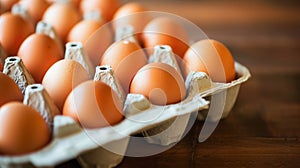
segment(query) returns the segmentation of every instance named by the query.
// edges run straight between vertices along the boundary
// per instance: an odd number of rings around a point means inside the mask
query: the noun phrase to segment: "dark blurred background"
[[[278,73],[285,71],[299,70],[299,63],[298,52],[291,51],[299,51],[300,43],[300,1],[286,0],[288,1],[272,0],[246,0],[242,1],[234,0],[154,0],[137,0],[134,2],[141,2],[151,10],[163,11],[173,13],[188,19],[199,26],[209,37],[223,42],[230,47],[236,58],[250,67],[252,71],[262,73],[266,71],[272,71]],[[257,59],[261,60],[253,65],[250,59]],[[262,51],[255,53],[258,48]],[[286,65],[284,60],[288,61]],[[130,0],[124,2],[131,2]],[[281,52],[275,52],[279,50]]]

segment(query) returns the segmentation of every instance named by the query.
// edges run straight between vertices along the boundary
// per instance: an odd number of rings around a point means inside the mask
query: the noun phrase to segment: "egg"
[[[107,48],[113,43],[113,39],[114,39],[112,32],[111,34],[110,26],[106,25],[100,28],[90,36],[90,38],[84,43],[84,47],[86,52],[92,63],[95,67],[100,64],[103,55]]]
[[[65,60],[61,60],[52,65],[46,73],[43,79],[42,83],[44,87],[47,91],[59,109],[62,111],[64,103],[67,97],[72,90],[74,88],[81,83],[88,80],[88,74],[87,72],[81,64],[76,61],[67,59]]]
[[[22,60],[25,66],[36,82],[41,83],[44,76],[48,69],[56,62],[62,59],[63,57],[63,51],[59,43],[54,39],[53,39],[47,35],[43,34],[38,34],[37,33],[30,35],[22,44],[18,52],[18,55]]]
[[[10,10],[14,4],[18,2],[20,0],[0,0],[0,10],[1,8],[0,12],[6,12]]]
[[[74,4],[72,5],[76,5],[74,6],[78,8],[82,0],[66,0],[72,3]],[[49,3],[55,3],[61,1],[65,1],[63,0],[45,0]]]
[[[187,34],[183,26],[174,19],[166,17],[157,17],[149,22],[144,29],[142,37],[145,48],[152,48],[157,45],[169,45],[173,50],[176,55],[182,58],[183,58],[184,54],[189,47],[188,35]]]
[[[37,151],[47,145],[51,138],[51,134],[49,129],[46,123],[40,114],[32,108],[23,104],[19,102],[13,102],[3,105],[0,109],[0,153],[7,155],[21,155],[26,154]]]
[[[43,15],[46,10],[50,5],[46,0],[21,0],[19,3],[25,8],[31,17],[34,21],[36,23],[42,19]]]
[[[207,73],[214,82],[220,82],[224,83],[233,81],[236,75],[235,70],[234,60],[230,52],[226,46],[220,42],[215,40],[210,39],[206,39],[197,42],[192,45],[185,54],[183,61],[184,61],[185,65],[185,72],[186,76],[190,71],[199,71]]]
[[[21,91],[18,86],[14,81],[14,80],[10,78],[10,77],[5,74],[1,72],[0,73],[0,107],[4,104],[9,102],[12,101],[21,101],[23,100],[23,96]]]
[[[130,93],[141,94],[148,98],[152,104],[159,105],[165,105],[177,103],[184,99],[186,95],[186,90],[184,81],[180,73],[176,69],[169,65],[164,63],[150,63],[140,69],[134,77],[131,83],[130,88]]]
[[[78,9],[82,0],[71,0],[74,5],[75,5]]]
[[[75,25],[71,30],[69,33],[68,37],[68,41],[71,42],[81,42],[84,46],[84,48],[89,58],[94,66],[96,67],[99,63],[103,54],[105,51],[111,44],[113,40],[113,36],[110,30],[109,26],[103,26],[105,22],[95,19],[89,19],[87,20],[83,20]]]
[[[132,3],[128,3],[120,7],[115,14],[113,20],[114,20],[113,25],[115,30],[120,27],[123,27],[129,25],[133,27],[134,28],[134,32],[137,34],[139,39],[141,38],[140,36],[143,31],[143,30],[146,25],[151,19],[152,18],[148,15],[150,14],[144,12],[148,10],[141,4],[136,2],[130,2]]]
[[[76,121],[81,124],[82,127],[91,129],[95,128],[99,128],[117,124],[123,120],[122,109],[123,108],[120,100],[118,96],[109,86],[104,83],[100,81],[87,81],[82,83],[75,88],[70,94],[67,98],[63,110],[63,115],[72,117]]]
[[[104,54],[100,65],[110,65],[114,71],[115,76],[120,82],[125,92],[128,93],[129,89],[130,83],[134,76],[140,68],[147,64],[147,57],[141,47],[136,43],[131,41],[124,40],[116,42],[109,47]]]
[[[26,20],[19,15],[17,15],[10,13],[6,13],[0,16],[0,42],[8,56],[18,55],[17,54],[18,50],[23,41],[31,34],[34,32],[34,27],[32,23],[27,20]]]
[[[61,41],[65,42],[67,41],[67,37],[69,32],[72,28],[75,25],[81,20],[81,16],[79,12],[72,3],[68,3],[58,2],[57,3],[53,3],[45,12],[43,16],[43,21],[52,25],[58,36],[60,37]]]
[[[0,42],[0,72],[2,72],[4,67],[5,60],[7,56]]]
[[[118,9],[121,5],[120,1],[118,0],[82,0],[80,4],[80,8],[82,13],[85,13],[89,11],[99,11],[105,20],[108,21],[112,20],[114,14]]]
[[[3,71],[4,63],[3,64],[0,57],[0,62],[1,60],[0,65],[0,72],[2,72]]]
[[[104,23],[103,21],[95,20],[82,20],[74,26],[71,30],[68,35],[68,41],[71,42],[80,42],[83,44],[89,39],[91,35],[97,31]]]

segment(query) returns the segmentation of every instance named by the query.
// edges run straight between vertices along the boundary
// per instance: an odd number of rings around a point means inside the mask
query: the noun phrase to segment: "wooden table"
[[[208,36],[223,42],[230,48],[236,60],[245,65],[250,69],[253,77],[241,87],[237,102],[228,118],[221,121],[211,137],[201,144],[197,141],[203,122],[197,121],[184,139],[170,150],[154,156],[139,158],[126,157],[118,167],[122,168],[131,167],[248,167],[300,167],[300,46],[300,10],[298,2],[291,1],[271,3],[271,1],[265,2],[257,0],[248,2],[224,1],[220,2],[216,1],[141,1],[151,9],[175,13],[189,19],[205,31]],[[78,167],[77,161],[72,161],[57,167]]]

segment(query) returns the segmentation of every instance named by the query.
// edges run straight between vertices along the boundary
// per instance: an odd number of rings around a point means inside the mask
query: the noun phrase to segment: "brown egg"
[[[68,42],[80,42],[83,44],[89,39],[91,35],[97,31],[104,23],[104,22],[96,20],[82,20],[74,26],[71,30],[68,35]]]
[[[186,95],[186,90],[184,81],[180,73],[176,69],[171,66],[167,64],[161,63],[150,63],[145,66],[139,70],[133,79],[130,88],[130,93],[141,94],[145,95],[149,99],[151,103],[158,105],[164,105],[177,103],[184,99]]]
[[[13,5],[19,1],[20,0],[0,0],[0,10],[1,8],[0,12],[5,12],[10,11]]]
[[[148,13],[142,13],[148,10],[142,5],[142,4],[134,2],[132,2],[124,5],[118,9],[114,16],[114,23],[113,21],[114,29],[115,29],[119,27],[123,27],[127,25],[129,25],[133,26],[135,33],[139,34],[143,32],[143,30],[146,25],[151,19],[151,18]]]
[[[175,54],[182,58],[183,58],[184,54],[188,48],[189,47],[189,43],[187,34],[184,28],[181,24],[177,23],[176,20],[170,18],[164,17],[158,17],[149,22],[146,26],[143,33],[143,43],[146,48],[152,48],[157,45],[170,45],[173,50]]]
[[[82,0],[68,0],[71,2],[78,8]],[[59,1],[61,0],[45,0],[50,3],[54,3]]]
[[[87,72],[81,64],[76,61],[67,59],[69,60],[61,60],[52,65],[47,72],[44,77],[42,83],[52,99],[53,99],[58,108],[62,111],[64,103],[71,90],[81,83],[88,80],[88,74]]]
[[[2,72],[4,67],[5,60],[7,57],[7,56],[0,42],[0,72]]]
[[[21,0],[19,3],[26,9],[31,17],[34,21],[36,23],[42,19],[43,15],[46,10],[50,5],[46,0]]]
[[[23,96],[21,91],[18,86],[14,81],[14,80],[10,78],[10,77],[5,74],[1,72],[0,73],[0,107],[4,104],[13,101],[20,101],[20,103],[23,99]]]
[[[26,154],[37,151],[45,146],[50,141],[51,135],[50,131],[46,123],[40,114],[32,108],[23,104],[19,102],[13,102],[3,105],[0,109],[0,153],[7,155],[21,155]]]
[[[82,83],[75,88],[70,94],[66,100],[63,110],[63,115],[69,116],[79,123],[85,128],[98,128],[116,124],[123,120],[122,109],[123,108],[120,100],[115,92],[109,86],[102,82],[98,81],[87,81]]]
[[[130,83],[134,76],[140,68],[147,64],[147,57],[142,49],[137,43],[125,40],[124,40],[113,43],[108,49],[107,49],[102,58],[101,65],[110,65],[114,71],[115,75],[120,82],[125,92],[128,93],[129,89]]]
[[[23,19],[20,15],[15,15],[11,13],[6,13],[0,16],[0,42],[2,45],[8,56],[18,55],[17,54],[18,50],[23,41],[31,34],[34,32],[34,28],[32,23],[27,20]]]
[[[22,60],[25,66],[28,70],[37,83],[41,83],[44,76],[48,69],[56,62],[62,59],[63,57],[63,51],[59,43],[58,42],[47,35],[43,34],[34,34],[30,36],[22,43],[18,52],[18,55]]]
[[[84,13],[88,12],[89,11],[99,11],[105,20],[108,21],[112,20],[114,14],[118,9],[121,5],[120,1],[118,0],[82,0],[80,6],[81,12]]]
[[[81,20],[81,17],[79,12],[72,3],[53,3],[45,12],[42,20],[47,23],[48,23],[53,26],[57,34],[63,42],[66,42],[68,33],[72,28],[75,25]]]
[[[68,41],[71,42],[80,42],[83,44],[89,58],[94,66],[98,65],[104,52],[111,44],[113,40],[113,36],[111,32],[110,31],[109,26],[103,24],[106,22],[94,19],[88,20],[83,20],[75,25],[71,30],[69,33],[68,37]]]
[[[201,71],[207,73],[213,81],[218,82],[224,82],[222,83],[230,82],[235,79],[235,71],[234,60],[229,50],[221,43],[214,40],[208,39],[199,41],[192,45],[186,53],[184,57],[184,61],[186,66],[185,71],[186,76],[190,71]]]
[[[79,8],[80,4],[82,0],[70,0],[70,2],[72,2],[75,7],[78,8]]]
[[[86,52],[92,63],[95,67],[98,66],[101,61],[102,56],[108,47],[113,43],[113,39],[114,39],[113,35],[111,32],[110,27],[107,23],[106,25],[104,25],[99,28],[88,37],[90,38],[87,38],[84,44],[84,47]],[[89,30],[90,28],[86,29]],[[83,32],[83,31],[84,30],[80,31]],[[85,27],[88,25],[84,26]]]

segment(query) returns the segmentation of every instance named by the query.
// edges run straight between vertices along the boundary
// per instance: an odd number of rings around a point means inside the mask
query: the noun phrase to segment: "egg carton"
[[[52,140],[47,146],[40,150],[30,154],[19,156],[6,156],[0,155],[0,167],[10,168],[21,167],[53,167],[68,160],[76,158],[83,167],[113,167],[119,164],[122,160],[128,149],[130,137],[141,132],[148,143],[166,146],[179,142],[185,134],[186,130],[194,116],[197,115],[199,120],[219,121],[221,118],[225,118],[231,110],[236,100],[239,90],[241,84],[249,79],[251,75],[246,67],[236,62],[235,65],[237,75],[237,79],[229,83],[214,83],[205,73],[199,72],[190,72],[186,78],[185,83],[187,90],[187,97],[179,103],[163,106],[152,105],[149,100],[142,95],[136,94],[129,94],[126,96],[118,81],[114,76],[113,71],[109,66],[103,66],[95,68],[84,55],[83,45],[79,43],[68,43],[66,46],[65,59],[72,59],[78,61],[87,71],[91,79],[94,75],[94,80],[99,80],[109,85],[112,89],[116,91],[121,101],[124,105],[124,113],[125,119],[117,125],[96,129],[84,129],[70,117],[64,116],[55,116],[57,109],[42,85],[36,85],[30,74],[27,71],[19,57],[9,57],[5,63],[4,73],[5,73],[15,80],[25,96],[24,103],[39,110],[46,120],[48,125],[52,130]],[[181,73],[180,68],[170,46],[156,46],[148,62],[160,62],[168,64],[172,66]],[[134,30],[129,26],[121,28],[116,33],[116,39],[121,40],[138,41],[132,36]],[[197,41],[205,36],[199,31],[196,25],[191,26],[189,21],[184,21],[183,25],[189,25],[187,28],[192,41]],[[55,38],[55,34],[49,25],[39,22],[37,30]],[[153,17],[165,16],[165,13],[152,13]],[[219,105],[219,110],[211,110],[214,103]],[[33,101],[37,99],[44,101]]]
[[[188,97],[180,103],[166,106],[160,106],[152,105],[143,95],[133,94],[129,94],[126,99],[124,110],[125,111],[126,119],[119,124],[114,126],[98,129],[93,129],[89,130],[81,128],[73,119],[65,116],[54,116],[53,137],[51,143],[41,150],[37,152],[23,156],[9,157],[2,156],[0,159],[1,167],[28,167],[32,166],[41,167],[50,167],[76,157],[82,165],[88,167],[92,166],[109,167],[115,166],[120,163],[126,151],[130,135],[155,127],[164,122],[179,116],[184,116],[192,112],[196,112],[202,109],[208,108],[208,101],[198,96],[196,89],[195,89],[190,92]],[[37,84],[27,85],[24,103],[29,104],[34,103],[41,109],[49,109],[52,107],[52,103],[43,103],[39,104],[38,101],[30,101],[29,96],[40,97],[42,96],[49,97],[43,89],[42,85]],[[191,81],[187,81],[187,85],[191,85],[198,80],[208,80],[207,76],[203,74],[202,76],[195,78]],[[111,81],[112,78],[104,78],[104,76],[112,76],[111,68],[101,75],[104,82]],[[154,116],[158,116],[155,120],[145,121],[143,120]],[[107,149],[114,150],[114,153],[107,151]],[[117,83],[112,81],[111,85],[115,85]],[[46,100],[50,101],[48,97]],[[97,68],[101,70],[102,68]]]
[[[97,129],[84,129],[70,117],[64,116],[55,116],[52,127],[53,131],[52,141],[44,148],[36,152],[27,155],[19,156],[0,156],[0,167],[53,167],[68,160],[76,158],[83,167],[89,167],[93,166],[102,167],[113,167],[117,165],[122,161],[128,146],[130,136],[134,135],[137,133],[143,133],[147,142],[160,145],[169,145],[180,141],[184,134],[192,114],[198,113],[198,119],[216,121],[227,116],[234,104],[241,84],[246,81],[251,76],[247,68],[236,62],[235,65],[237,75],[237,79],[229,83],[214,83],[205,73],[199,72],[191,72],[186,78],[185,83],[187,90],[187,97],[179,103],[165,106],[159,106],[151,104],[149,100],[142,95],[136,94],[128,94],[126,98],[121,90],[117,80],[114,77],[112,69],[107,66],[96,68],[95,80],[100,80],[111,86],[118,94],[120,98],[124,103],[124,111],[125,119],[120,123],[114,126]],[[160,55],[157,59],[152,57],[151,62],[164,62],[178,68],[178,67],[169,47],[163,46],[164,50],[156,51],[156,55]],[[208,98],[212,102],[215,97],[225,98],[222,104],[224,108],[218,113],[209,112],[209,101],[204,98]],[[26,90],[31,88],[31,93],[38,91],[36,97],[43,96],[50,101],[47,94],[46,94],[41,85],[36,86],[37,90],[32,90],[32,85],[26,84]],[[49,106],[43,103],[36,103],[30,105],[43,109],[55,109],[51,101]],[[16,58],[9,61],[18,61],[17,65],[23,67],[21,60]],[[30,78],[29,74],[25,73],[22,78]],[[26,104],[30,104],[29,98],[25,98]],[[24,89],[23,82],[18,85]],[[153,117],[155,115],[155,119],[149,120],[145,120]],[[163,54],[165,59],[159,59]],[[43,114],[50,114],[44,111]],[[79,48],[83,47],[79,45]]]

